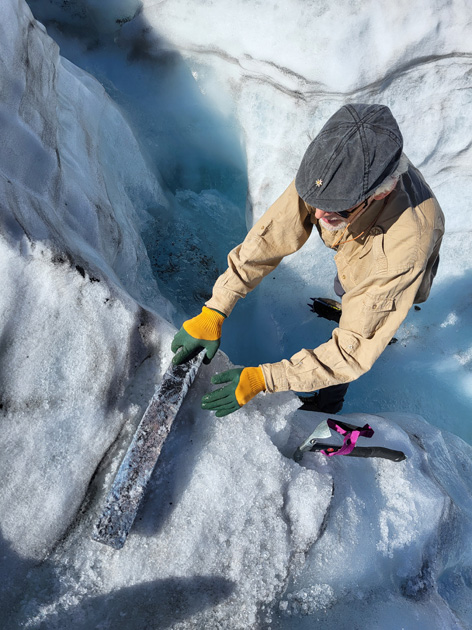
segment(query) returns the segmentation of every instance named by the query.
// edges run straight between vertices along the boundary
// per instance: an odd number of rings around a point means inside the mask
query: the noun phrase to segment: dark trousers
[[[334,414],[341,411],[343,404],[345,395],[349,387],[349,383],[344,384],[340,384],[321,389],[315,393],[298,393],[298,396],[301,402],[311,407],[313,411],[317,411]]]

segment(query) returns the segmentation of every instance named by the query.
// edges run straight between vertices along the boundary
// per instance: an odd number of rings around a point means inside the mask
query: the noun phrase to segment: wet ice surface
[[[52,3],[31,2],[32,9],[50,10],[50,29],[72,59],[95,73],[120,104],[121,112],[96,80],[63,58],[23,2],[6,1],[0,30],[2,77],[0,172],[1,271],[0,512],[2,572],[1,627],[16,628],[197,628],[352,629],[360,618],[364,629],[442,630],[471,626],[471,449],[458,435],[470,442],[471,354],[469,207],[470,121],[468,117],[470,54],[462,4],[424,8],[421,26],[399,4],[385,17],[345,5],[346,21],[340,26],[330,6],[308,3],[304,20],[297,18],[297,3],[275,11],[253,39],[253,25],[260,22],[259,5],[221,2],[208,30],[211,5],[194,6],[192,36],[182,2],[148,3],[133,20],[137,2],[94,2]],[[315,132],[347,95],[353,98],[390,104],[404,132],[409,157],[422,168],[444,207],[448,227],[439,274],[430,302],[410,317],[370,374],[354,385],[344,418],[352,424],[371,424],[376,433],[368,442],[405,451],[409,459],[401,463],[306,455],[299,466],[290,456],[325,415],[298,412],[292,394],[260,396],[230,418],[217,420],[198,406],[212,374],[231,365],[223,354],[201,370],[165,443],[144,503],[124,549],[115,551],[90,539],[126,447],[169,363],[174,323],[200,304],[229,247],[244,233],[242,191],[250,194],[249,223],[288,185],[307,143],[307,119]],[[314,320],[304,304],[312,294],[331,295],[332,257],[311,239],[304,250],[287,261],[224,323],[226,349],[234,361],[279,360],[313,339],[314,346],[330,335],[330,324]],[[358,34],[352,56],[333,54],[344,45],[345,29]],[[331,35],[328,48],[306,27],[313,24]],[[78,32],[86,22],[94,36],[85,41]],[[238,144],[247,152],[247,183]],[[360,50],[376,59],[366,69]],[[318,40],[315,65],[307,50]],[[297,46],[279,45],[296,33]],[[199,114],[188,123],[192,105]]]

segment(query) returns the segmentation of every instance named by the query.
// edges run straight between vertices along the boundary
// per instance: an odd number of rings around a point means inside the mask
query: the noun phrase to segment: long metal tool
[[[94,528],[93,539],[117,549],[122,549],[134,521],[148,482],[155,466],[163,445],[170,431],[175,418],[189,388],[194,380],[206,352],[202,351],[190,361],[178,366],[170,365],[148,406],[137,429],[125,456],[118,470],[103,511]]]
[[[319,424],[315,430],[295,451],[293,458],[298,463],[302,461],[304,453],[309,451],[314,452],[324,451],[325,454],[335,453],[341,449],[342,444],[329,444],[319,441],[331,437],[331,432],[327,420]],[[345,456],[364,458],[382,458],[397,462],[405,461],[406,456],[403,452],[383,447],[376,446],[370,447],[361,447],[356,444],[353,450],[342,454]],[[361,430],[366,427],[358,427],[339,420],[328,419],[328,420],[337,424],[347,431],[352,431]],[[306,404],[299,408],[302,410],[308,406]],[[365,436],[370,438],[370,435]]]

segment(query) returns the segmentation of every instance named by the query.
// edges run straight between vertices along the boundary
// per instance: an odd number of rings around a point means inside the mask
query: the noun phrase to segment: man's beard
[[[348,226],[348,222],[346,221],[342,221],[339,223],[335,225],[331,225],[321,219],[320,222],[322,225],[323,229],[332,232],[343,230]]]

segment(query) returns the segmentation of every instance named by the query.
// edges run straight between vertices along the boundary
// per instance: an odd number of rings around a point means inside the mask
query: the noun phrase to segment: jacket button
[[[374,311],[377,307],[377,306],[375,303],[373,306],[372,304],[372,308]]]

